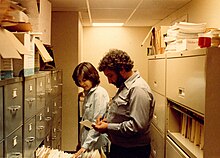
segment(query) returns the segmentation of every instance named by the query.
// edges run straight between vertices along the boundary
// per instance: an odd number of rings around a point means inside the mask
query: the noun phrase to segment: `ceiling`
[[[191,1],[192,0],[50,0],[52,4],[52,11],[78,11],[82,22],[83,26],[91,26],[91,24],[95,22],[98,23],[124,23],[124,26],[152,26],[171,14]]]

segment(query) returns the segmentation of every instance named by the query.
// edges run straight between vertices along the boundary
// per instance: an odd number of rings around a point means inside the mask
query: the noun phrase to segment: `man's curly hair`
[[[99,64],[98,70],[100,71],[100,72],[105,70],[106,69],[112,70],[118,72],[124,68],[127,72],[133,69],[134,63],[131,59],[129,55],[125,52],[121,50],[115,49],[111,49],[101,60]]]

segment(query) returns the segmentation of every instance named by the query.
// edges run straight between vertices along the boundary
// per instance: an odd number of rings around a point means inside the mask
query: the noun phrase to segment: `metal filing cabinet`
[[[27,77],[29,78],[25,78],[24,87],[24,119],[25,121],[30,118],[34,116],[36,112],[36,82],[35,78]]]
[[[148,59],[148,73],[149,73],[148,77],[148,81],[149,85],[151,88],[155,98],[155,108],[152,121],[151,130],[152,136],[151,147],[152,145],[151,152],[151,157],[154,158],[163,158],[164,156],[165,135],[166,131],[165,129],[166,115],[166,107],[165,86],[165,73],[166,69],[165,65],[166,65],[165,55],[163,54],[158,55],[149,56]]]
[[[22,127],[21,127],[15,131],[6,138],[5,143],[5,154],[7,157],[8,158],[22,158]]]
[[[4,112],[5,131],[5,135],[6,137],[19,127],[22,125],[23,113],[22,108],[23,110],[23,97],[22,82],[18,81],[20,82],[15,82],[8,84],[7,83],[4,87],[4,107],[5,105]]]
[[[36,143],[35,134],[36,130],[35,129],[36,125],[35,127],[35,117],[32,117],[31,119],[27,121],[24,125],[24,131],[23,135],[24,141],[23,140],[24,144],[24,151],[23,149],[24,158],[33,158],[34,156],[35,151],[36,147]]]

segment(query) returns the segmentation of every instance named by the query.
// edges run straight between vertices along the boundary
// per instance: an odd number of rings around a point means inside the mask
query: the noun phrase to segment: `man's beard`
[[[116,73],[118,74],[117,82],[116,80],[115,85],[117,88],[121,88],[119,87],[124,83],[125,79],[122,77],[120,73]]]

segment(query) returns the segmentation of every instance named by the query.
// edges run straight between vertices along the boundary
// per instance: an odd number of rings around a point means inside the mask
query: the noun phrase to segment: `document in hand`
[[[84,120],[79,123],[84,126],[89,128],[90,129],[94,128],[92,126],[93,122],[92,122],[88,120]]]

